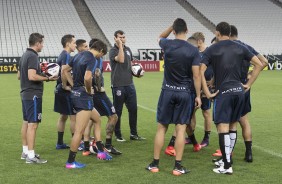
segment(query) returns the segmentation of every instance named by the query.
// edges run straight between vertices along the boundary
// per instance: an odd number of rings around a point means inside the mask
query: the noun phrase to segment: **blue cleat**
[[[112,156],[108,154],[109,153],[105,151],[101,152],[103,151],[98,151],[97,158],[101,160],[112,160]]]
[[[85,164],[84,164],[74,161],[76,162],[69,163],[67,162],[65,167],[68,169],[74,169],[83,168],[87,165]]]

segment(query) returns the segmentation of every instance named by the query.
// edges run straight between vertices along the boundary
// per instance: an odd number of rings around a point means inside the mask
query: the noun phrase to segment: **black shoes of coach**
[[[147,139],[138,135],[130,135],[130,140],[138,140],[140,141],[143,140]]]
[[[247,162],[251,163],[252,162],[253,162],[252,150],[247,150],[249,151],[246,151],[244,160]]]

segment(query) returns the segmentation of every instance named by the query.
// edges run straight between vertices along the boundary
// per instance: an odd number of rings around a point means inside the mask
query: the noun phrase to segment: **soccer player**
[[[78,52],[81,52],[89,50],[89,47],[86,41],[87,40],[81,39],[77,39],[76,42],[76,47]]]
[[[119,30],[114,33],[115,45],[111,49],[109,53],[111,68],[112,68],[111,77],[111,81],[113,98],[113,102],[116,112],[118,116],[118,120],[115,127],[115,132],[116,140],[120,142],[127,141],[123,137],[121,131],[121,119],[122,111],[124,103],[125,103],[128,110],[129,117],[130,133],[130,140],[144,140],[145,138],[138,135],[137,128],[137,99],[136,92],[132,77],[131,65],[133,60],[132,53],[129,47],[125,46],[126,39],[123,31]]]
[[[200,62],[200,56],[197,49],[186,41],[186,36],[188,31],[186,23],[183,19],[177,18],[172,25],[160,34],[159,44],[165,54],[165,60],[164,58],[165,65],[163,85],[158,104],[157,117],[158,122],[154,145],[154,156],[153,161],[145,168],[152,172],[159,172],[159,165],[160,153],[163,146],[166,132],[168,128],[169,124],[175,124],[176,135],[175,146],[176,153],[175,160],[175,165],[173,171],[172,170],[173,175],[181,175],[189,172],[181,163],[183,152],[184,151],[186,126],[190,123],[191,110],[192,112],[195,108],[191,105],[192,97],[190,93],[191,84],[191,80],[194,80],[194,84],[196,92],[196,97],[195,99],[196,107],[199,108],[201,104],[200,94],[201,82],[199,66]],[[176,39],[172,40],[166,39],[172,31]]]
[[[186,127],[186,132],[188,136],[189,137],[185,138],[185,144],[193,144],[193,151],[195,152],[199,152],[201,149],[201,145],[197,142],[194,131],[195,130],[196,122],[196,114],[195,114],[197,109],[195,107],[192,112],[191,110],[190,124]],[[175,145],[176,135],[176,131],[174,131],[173,135],[170,140],[165,150],[165,154],[166,154],[170,156],[174,156],[176,155],[174,145]],[[194,100],[196,96],[193,80],[191,80],[191,82],[190,87],[191,85],[190,92],[192,97],[191,106],[194,107],[195,102]],[[187,41],[189,43],[195,47],[197,47],[197,40],[192,36],[188,38]]]
[[[41,121],[42,113],[42,107],[43,85],[43,81],[52,81],[57,80],[57,78],[44,76],[42,75],[40,66],[39,62],[38,53],[43,49],[44,43],[44,36],[38,33],[32,33],[29,37],[29,47],[26,51],[22,56],[19,63],[19,68],[17,76],[20,81],[21,90],[20,94],[21,96],[23,116],[23,121],[21,131],[23,150],[21,157],[21,159],[25,159],[26,163],[33,164],[42,164],[47,162],[47,160],[39,158],[39,155],[35,154],[34,148],[35,144],[36,133],[38,126]]]
[[[110,160],[113,158],[106,152],[104,152],[104,147],[101,141],[101,125],[100,116],[98,112],[93,108],[93,98],[92,77],[94,73],[97,66],[97,62],[95,57],[99,58],[107,53],[107,49],[106,44],[101,41],[97,41],[91,46],[89,51],[85,51],[77,54],[62,70],[62,82],[63,88],[67,90],[71,90],[71,96],[74,108],[77,112],[76,117],[76,123],[74,136],[73,136],[69,153],[69,156],[65,167],[70,169],[73,168],[82,168],[86,165],[75,161],[75,159],[82,135],[84,131],[86,126],[90,119],[95,122],[95,138],[98,150],[97,159]],[[70,73],[71,69],[73,72],[73,79],[70,74]]]
[[[112,144],[112,137],[116,123],[118,119],[118,117],[115,111],[115,109],[113,105],[109,99],[105,91],[104,87],[103,66],[103,61],[101,57],[100,58],[96,58],[97,60],[97,67],[95,71],[96,74],[92,81],[92,86],[94,90],[93,100],[94,104],[94,108],[99,112],[100,116],[107,116],[108,120],[106,127],[106,140],[105,147],[106,151],[110,153],[115,155],[119,155],[123,153],[121,152],[115,148]],[[90,154],[89,147],[90,133],[93,123],[91,120],[85,130],[84,137],[84,150],[83,154],[84,156],[88,156]],[[99,40],[97,39],[92,39],[89,43],[90,47],[95,42]]]
[[[203,93],[201,99],[202,103],[201,107],[204,120],[204,137],[201,143],[201,147],[205,147],[209,145],[209,137],[211,130],[211,125],[212,119],[210,111],[211,105],[211,99],[208,99]],[[205,37],[203,33],[201,32],[196,32],[191,36],[194,37],[196,39],[197,43],[197,47],[199,50],[201,58],[202,57],[204,52],[205,51],[207,47],[205,43]],[[205,72],[205,78],[209,85],[213,77],[213,71],[211,66],[209,66]]]
[[[251,162],[253,161],[252,150],[252,136],[251,129],[248,116],[248,113],[251,112],[250,91],[249,89],[245,94],[245,103],[240,120],[239,121],[240,125],[242,128],[242,134],[244,139],[246,151],[245,149],[245,156],[244,160],[247,162]],[[237,28],[233,25],[231,25],[231,31],[230,40],[232,40],[243,45],[248,48],[250,52],[251,52],[258,57],[263,66],[263,68],[267,66],[268,62],[266,58],[255,50],[254,48],[238,40],[238,32]],[[244,84],[246,84],[248,80],[248,73],[250,65],[250,62],[246,61],[244,61],[244,63],[242,71],[241,82]]]
[[[70,91],[64,90],[62,87],[62,82],[61,77],[58,78],[55,90],[54,111],[60,114],[60,116],[57,123],[58,139],[57,140],[56,149],[68,149],[69,147],[68,145],[64,143],[63,139],[65,127],[66,122],[68,118],[69,115],[70,119],[70,127],[71,133],[73,136],[75,125],[75,113],[72,107],[71,96],[71,95]],[[61,43],[63,47],[63,50],[59,56],[57,60],[57,64],[61,67],[61,69],[65,67],[65,65],[69,64],[69,63],[71,59],[70,53],[75,51],[76,47],[76,43],[74,35],[66,34],[68,35],[64,35],[61,39]],[[60,71],[59,76],[61,76],[61,72]]]
[[[251,112],[250,91],[250,90],[245,93],[245,102],[241,117],[239,121],[240,125],[242,129],[242,134],[244,139],[245,147],[245,155],[244,160],[247,162],[251,162],[253,161],[252,148],[252,137],[251,128],[248,117],[248,113]],[[268,61],[267,60],[264,56],[260,54],[252,47],[238,40],[238,32],[237,28],[233,25],[231,25],[231,31],[230,40],[232,40],[236,42],[241,44],[249,49],[249,51],[256,55],[264,67],[268,65]],[[251,73],[251,72],[248,74],[250,63],[249,61],[244,61],[244,64],[242,70],[241,82],[245,85],[248,80],[248,78]],[[218,153],[214,153],[215,156],[222,156],[222,155],[219,151]],[[235,132],[236,134],[236,139],[237,137],[237,132]],[[214,159],[217,160],[219,159]]]
[[[232,174],[233,170],[231,164],[231,154],[236,143],[236,134],[234,133],[236,130],[236,122],[240,119],[244,104],[244,94],[245,90],[248,91],[256,79],[263,67],[258,58],[251,53],[247,48],[233,41],[229,40],[230,32],[230,26],[227,22],[222,22],[217,25],[215,34],[219,42],[206,49],[202,58],[201,71],[202,87],[208,99],[215,97],[214,102],[213,115],[214,113],[213,119],[217,127],[220,148],[223,159],[215,163],[218,167],[212,170],[216,173],[223,174]],[[244,60],[249,61],[254,65],[254,69],[252,75],[246,84],[242,85],[240,78]],[[212,65],[214,73],[214,80],[216,92],[211,94],[208,88],[204,74],[208,65]]]

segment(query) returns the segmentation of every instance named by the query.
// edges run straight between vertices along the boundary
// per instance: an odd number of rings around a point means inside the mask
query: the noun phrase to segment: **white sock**
[[[229,133],[230,137],[230,155],[232,153],[236,143],[237,137],[237,132],[238,131]]]
[[[227,134],[225,135],[224,136],[225,150],[226,158],[227,162],[231,163],[230,162],[230,136],[231,135]]]
[[[35,157],[35,153],[34,150],[28,150],[28,156],[30,159]]]
[[[28,146],[24,146],[23,144],[22,148],[23,146],[23,152],[24,154],[28,154]]]

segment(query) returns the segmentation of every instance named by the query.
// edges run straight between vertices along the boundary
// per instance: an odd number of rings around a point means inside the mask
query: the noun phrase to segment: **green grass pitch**
[[[247,163],[243,162],[244,152],[244,145],[241,134],[241,128],[238,126],[238,139],[234,154],[233,176],[221,175],[213,173],[212,153],[218,148],[218,139],[214,125],[210,138],[210,145],[197,153],[192,152],[192,145],[186,145],[183,160],[183,165],[191,170],[189,174],[176,177],[171,174],[175,158],[167,156],[162,152],[160,160],[160,173],[151,173],[143,169],[151,162],[153,155],[153,141],[156,129],[156,108],[162,82],[163,72],[152,73],[147,72],[143,78],[134,78],[138,99],[138,131],[140,135],[146,137],[146,141],[134,142],[129,140],[129,128],[126,108],[124,108],[122,119],[122,133],[127,141],[122,144],[113,139],[113,145],[124,153],[120,156],[114,156],[113,161],[104,161],[98,160],[94,157],[84,157],[78,151],[77,160],[87,164],[86,168],[78,170],[68,170],[64,168],[68,155],[68,150],[56,150],[55,146],[57,137],[56,126],[58,115],[53,112],[54,90],[55,82],[45,83],[43,103],[43,120],[37,132],[36,145],[36,152],[49,161],[45,165],[29,165],[19,158],[22,150],[20,131],[22,119],[19,82],[14,74],[0,74],[0,81],[0,117],[1,129],[0,136],[1,140],[0,149],[0,183],[112,183],[116,184],[133,183],[159,183],[163,184],[180,183],[282,183],[281,165],[282,161],[281,129],[282,85],[282,71],[263,71],[252,88],[252,111],[250,118],[253,134],[253,145],[254,163]],[[199,142],[203,136],[203,120],[200,110],[197,114],[197,120],[196,137]],[[105,73],[105,81],[107,94],[112,97],[109,80],[111,73]],[[66,127],[65,142],[70,143],[69,121]],[[166,136],[166,145],[169,140],[174,127],[170,126]],[[104,141],[106,119],[102,118]]]

